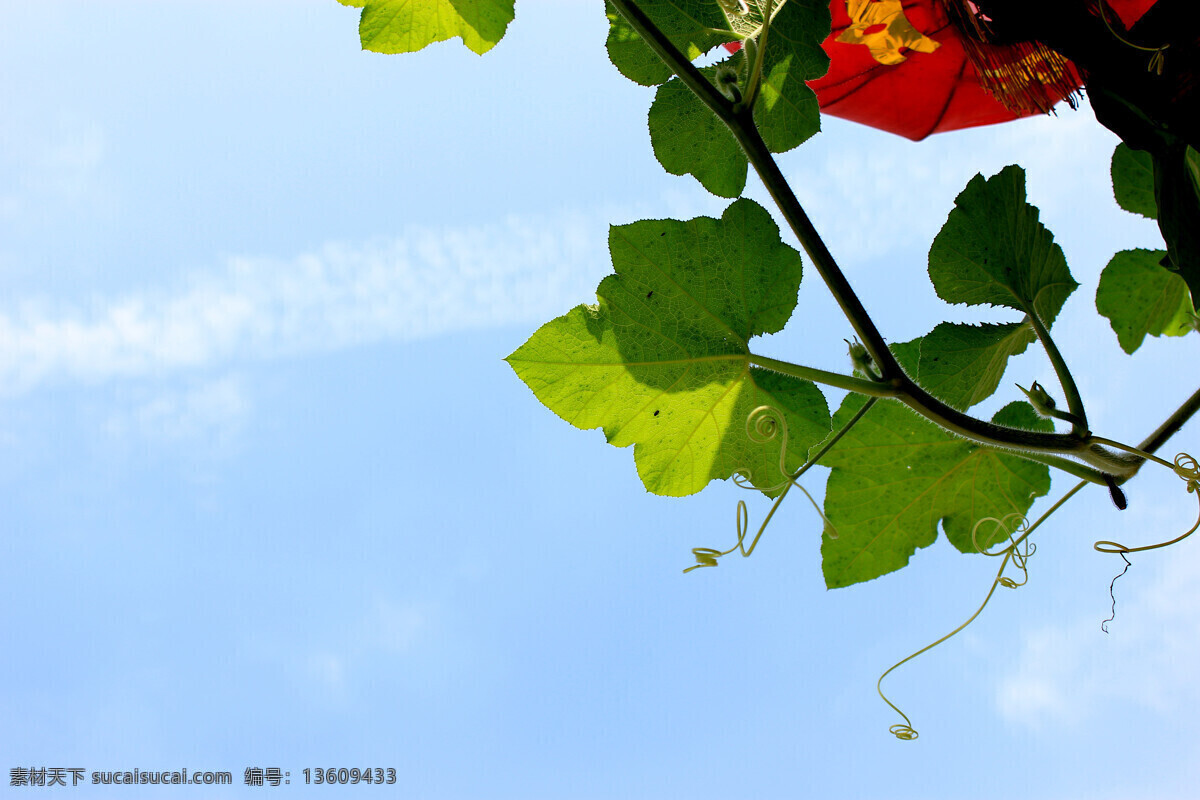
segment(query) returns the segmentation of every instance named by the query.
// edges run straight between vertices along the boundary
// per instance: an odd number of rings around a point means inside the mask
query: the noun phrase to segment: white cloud
[[[1057,116],[1041,116],[1007,124],[934,135],[916,143],[858,125],[828,118],[823,122],[827,130],[782,162],[794,191],[839,259],[850,265],[914,248],[924,252],[945,220],[957,195],[977,172],[989,176],[1011,163],[1024,165],[1030,202],[1061,218],[1077,209],[1081,191],[1088,196],[1111,196],[1107,165],[1117,138],[1097,123],[1086,104],[1074,111],[1063,105]]]
[[[382,650],[395,654],[403,653],[412,649],[429,622],[430,612],[428,608],[414,603],[396,603],[384,598],[378,598],[372,613],[364,620],[361,626],[362,641],[370,642]]]
[[[53,208],[61,211],[62,206],[76,206],[84,204],[99,210],[113,201],[101,183],[100,172],[107,150],[107,138],[101,126],[94,122],[63,115],[56,120],[38,125],[9,121],[0,128],[0,174],[6,175],[4,194],[0,192],[0,219],[9,218],[25,222],[38,220]]]
[[[340,696],[345,691],[346,673],[346,667],[342,658],[329,652],[320,652],[309,655],[305,665],[305,673],[311,682],[323,688],[329,693]]]
[[[466,228],[409,228],[396,237],[361,243],[333,243],[293,258],[233,257],[176,285],[95,298],[84,307],[66,307],[51,298],[17,297],[0,306],[0,390],[19,394],[47,381],[91,381],[319,351],[387,340],[412,340],[460,330],[510,324],[538,324],[592,298],[596,282],[609,271],[605,240],[608,221],[627,221],[638,217],[599,209],[588,215],[564,213]],[[1076,195],[1081,174],[1099,186],[1107,181],[1103,168],[1113,139],[1084,110],[987,129],[942,135],[922,143],[908,143],[883,133],[831,120],[828,131],[785,160],[794,187],[837,255],[850,267],[887,255],[926,249],[967,179],[977,170],[990,174],[1013,160],[1029,164],[1031,198],[1052,207]],[[82,190],[104,156],[103,132],[77,124],[37,154],[38,175],[61,196]],[[666,197],[657,209],[637,209],[647,216],[718,214],[724,202],[690,191],[680,197]]]
[[[821,158],[810,152],[789,159],[785,168],[793,190],[840,261],[856,264],[913,246],[926,247],[950,208],[932,201],[932,196],[953,196],[964,184],[955,176],[940,172],[927,156],[883,133],[855,127],[843,127],[805,146],[815,151],[825,148]],[[830,122],[829,126],[848,126],[848,123]],[[915,204],[913,198],[922,197],[922,203]]]
[[[1192,706],[1200,697],[1194,682],[1195,667],[1200,661],[1200,557],[1195,550],[1198,543],[1189,540],[1171,548],[1128,555],[1133,567],[1115,583],[1116,617],[1105,636],[1098,624],[1109,613],[1108,591],[1096,592],[1095,615],[1066,624],[1044,626],[1026,633],[1014,669],[997,685],[996,702],[1002,715],[1031,727],[1077,723],[1118,702],[1131,703],[1158,714],[1170,715]],[[1157,503],[1143,495],[1137,520],[1130,518],[1125,529],[1111,538],[1135,546],[1161,541],[1182,533],[1196,518],[1196,496],[1177,487]],[[1125,566],[1118,557],[1109,556],[1112,576]]]
[[[227,259],[219,270],[194,275],[179,287],[95,298],[85,310],[59,307],[51,301],[26,298],[0,311],[0,385],[11,393],[25,392],[46,381],[93,381],[215,365],[246,358],[257,359],[332,350],[376,341],[417,339],[455,331],[510,324],[543,322],[582,302],[593,301],[596,282],[608,271],[605,218],[563,214],[544,218],[511,218],[503,223],[472,228],[409,229],[397,237],[360,244],[335,243],[288,260],[239,256]]]
[[[221,449],[230,445],[235,439],[250,412],[251,404],[239,376],[227,375],[216,379],[203,381],[182,389],[166,389],[151,397],[118,409],[108,419],[104,429],[110,434],[122,437],[134,433],[151,440],[184,443],[193,449],[197,443],[203,443],[205,447]]]
[[[319,693],[328,702],[341,703],[363,687],[373,666],[383,660],[402,683],[427,669],[441,657],[442,642],[435,624],[436,607],[428,601],[395,601],[385,597],[376,597],[371,606],[360,613],[357,622],[345,626],[337,636],[325,637],[311,648],[302,646],[298,657],[293,644],[281,645],[276,655],[291,664],[299,664],[297,679],[304,686]]]

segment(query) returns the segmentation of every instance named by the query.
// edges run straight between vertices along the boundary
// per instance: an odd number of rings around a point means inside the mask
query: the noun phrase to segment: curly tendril
[[[1125,562],[1125,567],[1110,583],[1110,597],[1112,601],[1111,616],[1101,623],[1101,629],[1108,634],[1107,624],[1115,620],[1115,611],[1116,601],[1114,591],[1115,581],[1126,573],[1131,565],[1125,554],[1163,548],[1173,545],[1188,537],[1200,527],[1200,515],[1198,515],[1196,523],[1187,531],[1173,539],[1155,544],[1136,547],[1131,547],[1115,542],[1107,540],[1096,541],[1093,546],[1097,552],[1120,555]],[[1194,457],[1187,453],[1178,453],[1173,464],[1168,464],[1176,475],[1186,482],[1187,493],[1197,493],[1200,501],[1200,465]],[[1168,463],[1157,458],[1158,463]]]
[[[1170,44],[1166,44],[1155,47],[1143,46],[1130,41],[1120,34],[1114,27],[1107,16],[1106,3],[1102,2],[1097,4],[1101,19],[1111,35],[1123,44],[1138,51],[1152,53],[1147,66],[1147,71],[1152,72],[1159,76],[1163,74],[1165,66],[1165,54]]]
[[[1197,521],[1189,530],[1173,539],[1155,544],[1136,547],[1129,547],[1113,541],[1103,540],[1094,543],[1094,549],[1103,553],[1120,554],[1144,551],[1162,548],[1175,544],[1191,535],[1200,527],[1200,515]],[[1181,453],[1176,456],[1172,469],[1176,475],[1186,482],[1187,493],[1195,493],[1200,492],[1200,466],[1194,457],[1187,453]]]
[[[1028,580],[1027,561],[1036,551],[1036,545],[1024,535],[1030,530],[1028,519],[1021,514],[1014,512],[999,520],[991,517],[978,520],[973,527],[971,536],[973,545],[980,554],[991,557],[1010,556],[1013,564],[1022,572],[1023,578],[1019,583],[1006,576],[1000,575],[997,579],[1000,585],[1013,590],[1026,584]],[[981,525],[990,521],[996,525],[992,535],[981,548],[977,538],[977,532]],[[988,549],[998,534],[1008,535],[1010,544],[1002,550],[991,553]],[[1026,544],[1023,552],[1018,546],[1022,543]],[[1009,524],[1013,524],[1012,530],[1007,530]],[[1017,534],[1023,534],[1018,540]]]
[[[769,517],[765,520],[748,548],[744,544],[748,528],[748,511],[745,501],[738,500],[736,515],[737,543],[728,550],[720,551],[713,548],[700,547],[691,549],[696,560],[696,564],[683,570],[684,573],[703,567],[718,567],[718,559],[738,549],[742,552],[743,557],[748,557],[754,550],[766,526]]]
[[[1189,493],[1197,491],[1200,484],[1200,465],[1194,457],[1187,453],[1178,453],[1174,461],[1174,472],[1183,480],[1187,481]]]
[[[891,725],[888,731],[901,740],[915,740],[919,736],[907,715],[882,692],[882,680],[897,668],[939,645],[963,630],[977,618],[988,604],[998,586],[1014,589],[1024,585],[1028,580],[1026,561],[1037,549],[1028,538],[1035,528],[1052,512],[1081,487],[1077,488],[1065,496],[1031,527],[1023,514],[1011,513],[1000,519],[989,517],[978,520],[972,528],[971,539],[976,550],[983,555],[1002,558],[1001,564],[985,598],[976,611],[965,621],[955,629],[898,662],[884,672],[877,681],[877,691],[882,700],[903,718],[905,722]],[[1004,574],[1011,560],[1024,575],[1019,583]],[[992,523],[994,527],[991,534],[981,547],[978,540],[979,528],[987,523]],[[1001,550],[993,551],[989,550],[993,541],[1007,536],[1009,544]],[[1022,551],[1021,544],[1027,545]]]
[[[783,480],[773,486],[762,488],[754,486],[752,482],[753,474],[749,468],[740,468],[734,472],[732,479],[740,488],[766,492],[778,491],[789,485],[795,485],[803,490],[803,487],[798,484],[795,477],[789,474],[786,464],[788,448],[788,429],[786,418],[775,408],[765,405],[759,405],[749,414],[745,423],[745,431],[748,439],[755,444],[767,444],[778,436],[781,441],[778,469]]]
[[[979,519],[972,528],[971,535],[972,545],[979,554],[990,556],[1002,556],[1013,547],[1016,534],[1025,532],[1030,528],[1027,518],[1022,514],[1014,512],[1000,519],[989,517]],[[1000,533],[1008,537],[1011,545],[1001,550],[992,553],[989,549]],[[981,545],[978,539],[979,528],[986,523],[993,523],[995,527],[991,536]],[[1007,529],[1010,524],[1014,525],[1012,531]]]
[[[904,719],[904,723],[893,724],[888,730],[900,740],[915,740],[918,735],[909,718],[883,694],[881,686],[884,678],[899,667],[951,638],[973,622],[984,610],[998,586],[1016,588],[1025,584],[1029,578],[1025,563],[1036,550],[1031,542],[1022,550],[1021,545],[1026,543],[1037,528],[1072,497],[1088,485],[1088,481],[1081,481],[1059,499],[1030,526],[1020,514],[1010,514],[1001,519],[985,518],[976,522],[972,530],[972,542],[977,551],[986,555],[1002,557],[1001,565],[981,605],[964,623],[942,637],[898,662],[883,673],[877,682],[877,690],[881,698]],[[1194,457],[1186,453],[1177,454],[1173,464],[1142,450],[1095,437],[1094,441],[1100,441],[1166,466],[1185,482],[1189,493],[1196,493],[1200,501],[1200,465]],[[1183,534],[1167,542],[1134,548],[1109,541],[1097,541],[1093,547],[1100,552],[1120,554],[1160,548],[1174,544],[1191,535],[1200,527],[1200,516],[1195,525]],[[1019,584],[1003,574],[1011,560],[1023,572],[1023,579]],[[981,548],[978,539],[980,527],[989,522],[995,525],[990,536]],[[1006,535],[1010,543],[1001,550],[990,550],[993,540]]]
[[[1110,596],[1111,602],[1110,617],[1101,622],[1101,630],[1107,634],[1109,633],[1107,626],[1109,622],[1115,621],[1115,611],[1116,607],[1115,590],[1115,582],[1121,577],[1125,575],[1132,563],[1127,558],[1124,553],[1118,553],[1124,562],[1125,566],[1120,573],[1115,576],[1110,583]]]
[[[761,405],[751,411],[745,422],[745,431],[748,439],[755,444],[767,444],[778,436],[781,440],[779,463],[779,470],[786,480],[765,491],[781,488],[788,482],[788,472],[786,468],[786,460],[789,434],[786,419],[781,412],[771,406]],[[749,470],[743,470],[748,476]]]
[[[745,425],[747,437],[755,444],[767,444],[778,436],[781,442],[778,468],[784,480],[764,490],[752,484],[752,471],[745,468],[736,470],[733,476],[734,483],[741,488],[767,492],[782,490],[749,545],[744,544],[748,529],[748,511],[745,501],[738,500],[736,515],[737,540],[734,546],[724,551],[705,547],[692,548],[697,563],[683,570],[684,574],[699,568],[717,566],[720,558],[739,549],[745,558],[751,555],[774,515],[792,487],[798,488],[805,494],[824,522],[829,536],[836,539],[838,535],[836,528],[823,512],[810,493],[797,480],[820,460],[873,406],[877,398],[871,397],[855,415],[835,434],[795,473],[789,473],[786,466],[788,439],[787,421],[784,415],[772,406],[759,405],[748,415]]]

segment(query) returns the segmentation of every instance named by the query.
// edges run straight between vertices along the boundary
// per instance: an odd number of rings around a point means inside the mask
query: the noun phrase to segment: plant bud
[[[1035,381],[1028,390],[1018,384],[1018,388],[1024,393],[1035,410],[1039,415],[1045,418],[1050,418],[1058,416],[1053,413],[1056,409],[1056,403],[1053,399],[1038,382]]]
[[[730,101],[736,103],[741,101],[741,92],[738,86],[740,78],[737,70],[730,66],[726,65],[722,65],[717,68],[715,76],[716,87]]]
[[[871,379],[878,380],[878,376],[874,369],[874,363],[871,356],[863,344],[856,340],[852,342],[844,339],[848,345],[850,358],[855,372],[860,373]]]

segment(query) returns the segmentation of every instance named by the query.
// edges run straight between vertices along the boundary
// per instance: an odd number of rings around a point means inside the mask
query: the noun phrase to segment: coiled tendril
[[[1116,554],[1121,556],[1126,565],[1120,574],[1116,576],[1110,584],[1110,596],[1112,600],[1112,616],[1101,623],[1101,629],[1108,634],[1107,624],[1115,619],[1115,609],[1116,601],[1113,592],[1116,579],[1124,575],[1131,563],[1124,556],[1129,553],[1158,549],[1173,545],[1188,537],[1200,527],[1200,515],[1198,515],[1196,523],[1187,531],[1173,539],[1155,544],[1136,547],[1129,547],[1119,543],[1107,540],[1096,541],[1093,546],[1096,551],[1109,554]],[[1200,465],[1194,457],[1187,453],[1178,453],[1175,458],[1172,468],[1177,476],[1186,482],[1187,493],[1197,493],[1200,501]]]
[[[988,604],[997,586],[1014,589],[1024,585],[1028,579],[1026,562],[1036,549],[1029,537],[1033,530],[1079,488],[1073,491],[1062,499],[1033,525],[1020,513],[1011,513],[1000,519],[989,517],[978,520],[972,528],[971,541],[976,550],[983,555],[1003,558],[1001,564],[985,598],[977,610],[957,628],[898,662],[884,672],[877,681],[877,692],[884,701],[904,719],[904,723],[898,723],[890,726],[889,731],[900,740],[916,740],[920,734],[911,726],[911,720],[881,691],[882,680],[895,669],[953,637],[974,621]],[[1023,579],[1017,582],[1003,575],[1010,561],[1022,571]],[[977,537],[980,526],[990,522],[996,526],[981,547]],[[1010,545],[993,552],[988,549],[998,536],[1007,536]],[[1027,545],[1022,551],[1021,544]]]
[[[748,415],[745,425],[747,439],[756,444],[767,444],[779,436],[781,443],[778,469],[784,480],[770,487],[762,488],[754,486],[752,470],[745,468],[735,470],[733,482],[740,488],[766,492],[782,491],[775,500],[750,544],[746,547],[745,540],[748,530],[748,509],[745,502],[739,499],[736,512],[737,540],[734,546],[723,551],[705,547],[692,548],[692,552],[697,563],[683,570],[684,574],[698,568],[717,566],[719,558],[739,549],[744,557],[751,555],[778,508],[793,486],[799,489],[805,494],[824,522],[829,536],[836,539],[838,534],[835,526],[824,514],[810,493],[797,480],[820,460],[874,405],[876,398],[871,397],[855,415],[835,434],[794,474],[787,471],[788,428],[785,415],[771,406],[759,405]]]
[[[1200,527],[1200,516],[1197,521],[1188,531],[1173,539],[1155,544],[1136,547],[1129,547],[1113,541],[1103,540],[1094,543],[1094,549],[1100,552],[1114,554],[1129,553],[1156,549],[1172,545],[1188,537]],[[1174,461],[1173,470],[1178,477],[1185,481],[1188,493],[1195,493],[1200,492],[1200,466],[1194,457],[1187,453],[1178,453]]]
[[[1153,47],[1139,45],[1130,41],[1123,36],[1114,28],[1107,15],[1105,2],[1096,3],[1099,10],[1101,19],[1112,36],[1122,43],[1131,48],[1144,52],[1152,53],[1147,66],[1147,71],[1152,72],[1159,76],[1163,74],[1165,66],[1165,54],[1170,44]]]
[[[1019,583],[1008,577],[1001,574],[996,578],[1000,585],[1013,590],[1026,584],[1028,580],[1028,572],[1026,566],[1027,559],[1036,552],[1036,545],[1023,535],[1029,531],[1028,519],[1018,513],[1012,513],[999,520],[990,517],[981,519],[974,524],[972,531],[972,544],[980,554],[991,557],[1002,556],[1010,556],[1012,562],[1022,573],[1023,577]],[[995,522],[995,530],[982,547],[977,540],[977,533],[982,523]],[[1010,545],[1001,550],[992,552],[987,549],[1000,533],[1008,534]],[[1016,523],[1010,532],[1006,527],[1012,520]],[[1020,543],[1026,544],[1023,552],[1019,547]],[[1016,534],[1023,534],[1018,540]]]
[[[1015,589],[1028,581],[1026,562],[1036,549],[1028,538],[1044,521],[1073,496],[1089,484],[1082,480],[1049,508],[1030,526],[1021,514],[1010,514],[1001,519],[985,518],[976,522],[972,530],[972,543],[977,551],[985,555],[1003,557],[1000,567],[981,605],[967,620],[951,632],[893,665],[881,675],[877,683],[877,690],[884,701],[904,719],[904,723],[892,725],[888,730],[900,740],[915,740],[919,736],[907,716],[882,693],[882,680],[897,668],[957,634],[978,617],[990,600],[997,586]],[[1186,453],[1177,454],[1173,464],[1143,451],[1104,439],[1104,443],[1113,445],[1170,468],[1185,482],[1189,493],[1196,493],[1200,501],[1200,465],[1194,457]],[[1174,544],[1191,535],[1200,527],[1200,516],[1188,531],[1172,540],[1152,545],[1133,548],[1111,541],[1099,541],[1094,544],[1095,549],[1101,552],[1123,555],[1127,553],[1160,548]],[[980,526],[989,522],[996,524],[992,534],[980,547],[978,536]],[[1021,570],[1023,577],[1019,583],[1004,575],[1010,560]],[[1002,549],[994,552],[989,549],[998,534],[1007,535],[1010,544]]]

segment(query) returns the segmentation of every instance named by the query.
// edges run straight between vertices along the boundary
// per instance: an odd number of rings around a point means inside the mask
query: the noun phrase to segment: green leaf
[[[709,191],[719,196],[733,198],[740,195],[746,183],[748,160],[727,126],[678,78],[673,78],[659,88],[649,112],[648,122],[652,145],[657,159],[668,173],[676,175],[692,174]],[[713,69],[705,69],[705,73],[711,76]]]
[[[693,60],[722,43],[739,40],[719,4],[713,0],[640,0],[638,6],[689,60]],[[611,4],[605,3],[610,26],[606,45],[611,61],[624,76],[642,85],[653,86],[665,83],[674,73],[649,47]]]
[[[965,410],[992,395],[998,387],[1006,368],[1008,358],[1022,353],[1037,337],[1030,323],[968,325],[943,322],[922,339],[918,375],[919,383],[934,395],[955,408]]]
[[[542,327],[506,361],[549,409],[582,430],[602,427],[610,444],[621,447],[633,444],[637,470],[648,491],[676,496],[697,492],[711,481],[745,471],[760,489],[779,483],[780,439],[758,444],[748,437],[745,422],[757,406],[769,405],[783,413],[789,433],[788,470],[800,467],[810,446],[829,434],[829,414],[822,394],[812,383],[750,366],[748,343],[753,336],[780,331],[793,311],[801,275],[800,255],[780,240],[778,229],[762,207],[747,199],[732,203],[719,220],[702,217],[685,222],[649,220],[611,228],[610,248],[616,273],[600,282],[597,306],[581,306]]]
[[[504,35],[508,25],[514,18],[514,0],[338,0],[344,5],[363,8],[359,26],[361,44],[365,50],[391,54],[417,51],[432,43],[459,36],[468,48],[478,54],[487,53]]]
[[[1096,293],[1096,310],[1109,320],[1123,350],[1130,355],[1139,348],[1145,336],[1182,336],[1194,329],[1194,311],[1188,286],[1180,276],[1162,266],[1161,261],[1166,255],[1164,251],[1139,249],[1118,252],[1103,270]]]
[[[768,33],[760,92],[754,108],[754,120],[770,152],[781,153],[798,146],[820,130],[819,105],[815,94],[806,83],[825,74],[829,66],[829,57],[820,45],[831,31],[830,4],[821,0],[789,0],[773,17]]]
[[[774,15],[769,33],[760,93],[754,109],[755,122],[770,151],[781,152],[796,147],[820,129],[819,106],[815,95],[805,82],[825,73],[829,60],[820,45],[830,30],[829,4],[815,0],[790,0]],[[707,190],[721,197],[738,197],[744,189],[749,160],[726,125],[676,77],[660,86],[649,114],[649,131],[656,156],[667,172],[677,175],[693,174]],[[729,19],[738,34],[758,34],[762,16],[753,14]],[[722,64],[738,63],[743,72],[750,71],[742,51]],[[701,70],[713,82],[715,66]]]
[[[951,544],[962,552],[974,552],[970,533],[978,519],[1028,512],[1034,498],[1046,495],[1050,486],[1049,468],[952,435],[893,400],[880,400],[820,463],[833,469],[826,489],[825,512],[839,536],[833,539],[827,527],[822,542],[823,571],[828,588],[836,588],[870,580],[906,566],[914,552],[935,542],[940,522]],[[1052,430],[1048,421],[1040,419],[1027,403],[1011,403],[992,418],[998,424],[1035,430]],[[833,430],[839,429],[864,405],[865,397],[849,394],[833,418]],[[920,340],[893,347],[902,362],[916,360]]]
[[[1158,211],[1155,196],[1153,165],[1150,153],[1142,150],[1135,150],[1120,142],[1114,151],[1111,162],[1111,174],[1115,200],[1122,209],[1152,219],[1157,219]]]
[[[1070,275],[1064,255],[1050,233],[1039,221],[1039,210],[1025,201],[1025,173],[1019,166],[1009,166],[988,180],[977,174],[955,200],[955,206],[931,247],[929,257],[929,274],[939,297],[952,303],[1001,305],[1027,313],[1036,311],[1047,327],[1051,325],[1065,301],[1078,285]]]
[[[1192,149],[1179,142],[1161,152],[1154,154],[1155,193],[1160,231],[1166,243],[1170,268],[1181,276],[1194,296],[1200,296],[1200,188],[1195,179],[1198,166]]]

